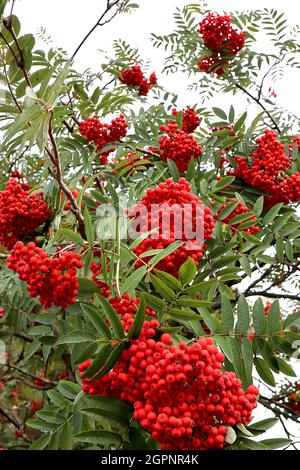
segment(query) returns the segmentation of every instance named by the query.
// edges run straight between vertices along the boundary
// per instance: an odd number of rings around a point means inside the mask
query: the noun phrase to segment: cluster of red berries
[[[149,237],[144,239],[138,246],[134,248],[134,252],[139,258],[143,254],[143,263],[139,260],[136,265],[140,266],[151,258],[145,257],[146,252],[153,249],[164,249],[176,240],[180,240],[185,243],[157,264],[157,268],[178,277],[178,271],[181,265],[190,257],[194,259],[196,266],[201,258],[206,247],[205,241],[210,240],[214,224],[214,220],[210,213],[210,209],[204,206],[197,196],[191,193],[191,189],[189,184],[184,178],[180,178],[176,183],[170,178],[164,183],[160,183],[155,189],[148,189],[142,200],[135,205],[129,212],[135,227],[139,229],[138,235],[151,231],[154,231]]]
[[[126,85],[138,88],[140,96],[146,96],[149,92],[151,88],[157,84],[157,78],[154,72],[150,75],[149,79],[146,78],[140,66],[133,66],[123,70],[119,76],[119,80]]]
[[[182,120],[182,130],[187,133],[190,134],[194,132],[196,130],[200,123],[200,118],[194,108],[187,107],[181,112],[183,113]],[[179,114],[178,113],[177,109],[173,109],[172,112],[173,116],[177,116]]]
[[[235,208],[226,218],[222,219],[222,223],[230,225],[231,231],[235,232],[240,230],[249,234],[253,234],[257,233],[260,229],[258,226],[252,225],[248,227],[242,228],[243,222],[233,223],[232,225],[231,220],[235,217],[242,214],[247,214],[250,210],[239,201]],[[218,212],[215,216],[216,220],[217,220],[222,210],[226,208],[228,204],[236,202],[236,199],[232,199],[221,206]],[[247,219],[247,222],[253,221],[256,222],[257,218],[253,215],[254,216],[249,216],[249,219]]]
[[[110,124],[103,123],[96,117],[90,118],[86,121],[82,121],[79,126],[80,133],[84,136],[90,141],[95,142],[97,146],[96,149],[100,156],[100,163],[105,164],[110,153],[114,151],[114,148],[102,152],[103,148],[110,143],[119,141],[127,135],[128,124],[126,120],[124,115],[120,115],[120,116],[112,120]]]
[[[116,297],[108,299],[110,303],[120,316],[121,318],[121,322],[125,332],[129,331],[134,321],[134,317],[138,308],[140,305],[140,298],[131,298],[128,294],[124,294],[120,297]],[[145,315],[153,318],[156,314],[155,310],[148,307],[146,307]],[[152,337],[153,330],[147,332],[146,337]],[[146,326],[151,325],[147,323]],[[146,332],[145,328],[143,331]]]
[[[25,240],[28,236],[33,235],[35,231],[40,225],[44,224],[51,214],[50,209],[44,200],[43,193],[33,194],[29,193],[30,186],[19,182],[12,177],[6,184],[4,191],[0,191],[0,243],[8,249],[12,249],[15,243],[19,240]]]
[[[166,133],[167,135],[162,136],[159,141],[160,149],[160,158],[165,162],[169,159],[174,161],[178,168],[179,172],[183,172],[187,170],[191,159],[198,159],[202,152],[202,149],[193,136],[185,131],[180,129],[174,121],[170,120],[167,126],[163,125],[161,127],[161,131]]]
[[[17,242],[15,245],[8,258],[8,268],[12,270],[18,274],[19,279],[26,282],[28,291],[31,297],[39,297],[40,302],[45,308],[49,308],[54,304],[63,308],[67,308],[71,304],[75,303],[75,298],[78,293],[78,287],[77,270],[83,266],[81,259],[81,255],[70,251],[64,251],[61,255],[57,254],[51,257],[42,249],[31,242],[26,246],[21,242]]]
[[[164,450],[190,450],[221,449],[226,443],[225,439],[229,427],[241,423],[245,425],[251,421],[251,412],[256,407],[258,388],[250,386],[245,394],[241,386],[241,382],[234,373],[221,371],[224,356],[214,344],[211,337],[201,338],[189,347],[184,341],[177,346],[173,345],[171,336],[165,333],[156,341],[158,323],[156,319],[144,322],[140,337],[136,340],[131,340],[129,348],[125,350],[120,359],[111,371],[100,379],[83,378],[83,391],[92,395],[115,396],[132,403],[135,409],[134,416],[145,429],[149,431]],[[125,302],[115,299],[112,304],[121,317],[124,328],[127,332],[133,322],[136,309],[136,299],[127,298]],[[78,367],[82,376],[92,362],[86,361]]]
[[[210,12],[199,24],[199,32],[202,36],[204,44],[210,51],[210,55],[206,55],[199,61],[199,69],[208,73],[216,73],[217,75],[221,75],[225,72],[224,68],[229,62],[242,48],[245,42],[245,36],[242,32],[238,32],[232,25],[232,19],[227,15],[221,15]]]
[[[150,358],[153,353],[151,346],[156,342],[152,339],[156,336],[159,323],[155,318],[149,320],[145,320],[138,340],[131,340],[131,344],[130,348],[126,349],[114,368],[106,375],[99,379],[93,380],[89,378],[82,379],[84,392],[93,395],[97,395],[112,396],[133,402],[137,399],[141,399],[141,390],[135,387],[135,379],[134,374],[136,371],[133,364],[129,364],[137,346],[141,341],[145,341],[149,346],[147,353],[147,359],[145,363],[145,367],[154,361]],[[109,299],[112,306],[120,316],[120,319],[125,332],[129,331],[134,321],[134,318],[140,302],[140,298],[131,298],[127,293],[119,297]],[[82,375],[87,368],[91,365],[91,361],[86,361],[78,367]],[[147,307],[146,314],[152,317],[156,315],[155,311]],[[127,386],[124,385],[126,381]]]
[[[286,204],[291,201],[298,201],[300,198],[300,174],[297,172],[288,177],[285,172],[290,166],[291,162],[289,156],[285,154],[285,148],[277,139],[277,135],[274,131],[266,129],[264,135],[256,140],[257,146],[255,151],[251,156],[251,165],[250,167],[246,159],[240,157],[236,157],[237,168],[235,168],[233,174],[245,181],[253,187],[265,192],[267,196],[265,201],[266,207],[270,207],[279,202],[283,202]]]
[[[4,318],[6,314],[5,310],[2,308],[0,308],[0,320]]]

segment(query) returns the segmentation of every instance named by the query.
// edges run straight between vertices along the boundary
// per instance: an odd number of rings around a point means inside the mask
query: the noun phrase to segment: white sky
[[[97,49],[110,50],[112,40],[122,38],[134,46],[138,47],[141,55],[145,60],[150,59],[152,64],[152,69],[158,71],[159,83],[170,90],[180,95],[179,105],[196,104],[198,95],[186,92],[186,82],[172,76],[166,77],[161,77],[160,72],[163,63],[162,58],[163,51],[154,49],[149,39],[151,33],[162,34],[171,32],[173,24],[173,13],[176,7],[181,7],[189,3],[197,3],[197,0],[136,0],[140,5],[140,9],[130,15],[122,15],[114,19],[113,22],[95,31],[78,55],[76,63],[76,67],[83,70],[90,67],[96,72],[101,62],[101,57]],[[64,48],[72,54],[80,41],[96,21],[106,5],[106,0],[50,0],[16,0],[15,12],[19,15],[22,21],[23,32],[35,32],[43,25],[53,39],[55,45]],[[300,22],[300,2],[296,0],[245,0],[212,0],[208,3],[212,10],[240,10],[268,8],[284,11],[292,24]],[[298,93],[298,88],[300,80],[300,69],[296,70],[288,70],[283,81],[274,85],[277,95],[278,104],[297,113],[298,109],[298,100],[294,98]],[[240,95],[229,102],[229,97],[218,97],[217,106],[228,108],[231,103],[237,107],[246,105],[246,100]],[[259,42],[256,50],[266,50],[266,44]]]
[[[160,71],[162,67],[162,51],[153,48],[149,39],[150,33],[163,34],[171,32],[173,24],[172,15],[176,7],[181,7],[188,3],[196,3],[196,0],[136,0],[140,5],[140,10],[129,15],[123,15],[114,19],[112,23],[96,30],[78,55],[76,63],[77,68],[83,70],[87,68],[97,71],[101,61],[98,49],[109,51],[113,40],[121,38],[133,45],[138,47],[141,55],[145,60],[150,59],[152,64],[152,69],[157,71],[160,83],[170,90],[181,95],[180,104],[196,104],[197,96],[186,93],[186,83],[177,80],[172,77],[164,78],[160,77]],[[21,19],[23,34],[29,32],[35,33],[42,25],[51,36],[56,46],[62,47],[72,54],[80,41],[97,20],[106,4],[106,0],[42,0],[16,0],[15,12]],[[296,0],[251,0],[212,0],[208,3],[212,10],[240,10],[268,8],[272,8],[284,11],[292,24],[300,20],[300,2]],[[280,104],[288,109],[298,112],[300,74],[300,70],[287,71],[283,81],[274,85]],[[217,103],[227,110],[232,102],[239,108],[245,106],[246,101],[240,98],[231,101],[229,94],[218,98]],[[278,437],[285,437],[280,424],[279,424],[261,438]],[[255,413],[256,420],[273,415],[261,407]],[[289,423],[289,429],[299,436],[300,432],[295,424]],[[264,44],[260,42],[257,49],[264,49]]]

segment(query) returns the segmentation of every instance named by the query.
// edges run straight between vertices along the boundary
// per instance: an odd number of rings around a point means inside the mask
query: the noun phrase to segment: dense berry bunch
[[[116,149],[113,148],[102,152],[103,148],[110,143],[119,141],[127,135],[128,124],[123,114],[120,116],[112,120],[110,124],[103,123],[96,117],[90,118],[86,121],[81,122],[79,127],[80,133],[84,136],[90,141],[94,141],[97,145],[96,149],[100,156],[100,164],[106,164],[108,155]]]
[[[183,110],[182,123],[182,130],[187,133],[192,133],[196,130],[200,123],[200,118],[194,108],[187,107],[187,108]],[[178,115],[178,111],[174,108],[172,112],[173,116],[177,116]]]
[[[176,276],[181,265],[190,257],[194,259],[196,266],[201,258],[206,247],[205,241],[210,239],[214,225],[214,221],[210,214],[210,209],[204,206],[197,196],[193,195],[190,190],[190,185],[183,177],[176,182],[169,178],[165,183],[160,183],[156,188],[148,190],[142,200],[131,209],[130,213],[131,217],[134,218],[133,223],[141,235],[142,234],[154,229],[153,235],[143,240],[134,250],[135,254],[139,256],[152,249],[164,249],[176,240],[181,240],[185,242],[184,244],[158,263],[157,269],[168,272]],[[143,256],[143,262],[147,262],[148,258]],[[142,262],[137,261],[137,266],[142,265]]]
[[[26,282],[28,291],[31,297],[39,297],[40,303],[49,309],[53,304],[65,308],[74,303],[76,295],[78,294],[78,280],[76,276],[77,270],[82,267],[81,256],[70,251],[65,251],[60,255],[55,255],[51,257],[42,249],[38,247],[33,243],[29,243],[26,247],[22,242],[17,242],[8,259],[8,267],[18,274],[19,279]]]
[[[160,346],[161,352],[161,358],[153,365],[146,368],[145,374],[144,399],[134,404],[135,410],[134,417],[139,420],[142,426],[146,428],[161,445],[162,449],[171,450],[198,450],[219,449],[224,446],[228,427],[241,423],[246,424],[251,421],[251,412],[256,406],[258,391],[254,386],[248,387],[246,394],[243,390],[240,381],[233,372],[221,372],[222,362],[225,356],[213,345],[213,341],[210,337],[200,339],[190,347],[182,341],[178,346],[171,345],[169,348]]]
[[[50,209],[44,200],[43,193],[33,194],[28,193],[30,188],[27,184],[19,183],[16,179],[12,178],[6,184],[5,191],[0,191],[0,243],[8,249],[11,249],[18,240],[25,240],[28,236],[33,235],[38,226],[42,225],[50,217],[51,213]]]
[[[246,160],[240,157],[236,157],[237,168],[234,169],[234,174],[245,181],[253,187],[263,191],[267,194],[266,201],[266,206],[271,206],[279,202],[287,203],[290,201],[298,201],[300,197],[300,175],[297,171],[292,176],[288,177],[285,172],[291,165],[290,157],[285,154],[285,148],[277,139],[276,133],[268,129],[264,131],[264,135],[256,140],[257,146],[256,150],[251,156],[251,167]]]
[[[142,356],[136,353],[138,349],[146,351],[147,357],[145,365],[153,363],[153,346],[156,342],[152,339],[156,336],[159,324],[157,320],[153,319],[144,321],[142,329],[138,340],[131,340],[131,346],[123,354],[120,359],[111,371],[106,375],[99,379],[93,380],[86,378],[82,379],[84,391],[92,395],[114,396],[133,402],[137,399],[142,399],[143,392],[135,381],[137,380],[136,374],[137,370],[134,366],[135,357]],[[140,302],[140,298],[132,298],[126,294],[119,297],[109,299],[110,303],[120,316],[121,322],[125,332],[129,331],[134,321],[134,318]],[[91,362],[87,361],[79,366],[81,374],[90,366]],[[155,311],[147,307],[145,314],[152,317],[155,316]],[[144,344],[149,347],[144,349]],[[133,358],[133,364],[130,363]]]
[[[173,450],[198,450],[222,448],[225,444],[225,437],[229,427],[240,423],[247,424],[251,419],[251,412],[256,406],[258,391],[254,386],[249,386],[246,393],[242,390],[240,381],[233,372],[221,372],[224,356],[213,343],[212,338],[202,338],[190,346],[183,342],[176,346],[172,344],[172,338],[167,334],[163,334],[158,342],[154,339],[157,334],[158,321],[154,319],[144,322],[140,337],[136,340],[131,340],[130,346],[123,354],[118,362],[108,374],[100,379],[82,378],[84,392],[94,395],[115,396],[132,403],[135,409],[134,416],[144,428],[148,430],[159,443],[162,449]],[[129,309],[130,297],[124,303],[120,301],[123,308],[121,313],[123,325],[127,332],[133,320],[134,309]],[[90,365],[89,360],[79,366],[80,374],[83,375]],[[120,312],[119,300],[112,301],[116,310]]]
[[[224,67],[229,61],[234,56],[241,50],[245,42],[245,36],[242,32],[238,32],[232,25],[232,19],[226,15],[221,15],[210,12],[199,24],[199,33],[201,34],[204,44],[210,51],[210,56],[205,55],[200,61],[199,66],[200,70],[210,73],[214,72],[221,76],[224,72]]]
[[[199,31],[202,36],[205,46],[209,49],[221,52],[226,51],[227,54],[232,55],[236,55],[243,47],[245,40],[245,35],[235,30],[232,25],[232,19],[226,15],[221,15],[210,12],[199,24]]]
[[[146,78],[140,66],[133,66],[123,70],[119,76],[119,80],[126,85],[138,88],[140,96],[146,96],[149,92],[152,86],[156,85],[157,81],[156,75],[154,72],[150,75],[149,79]]]
[[[284,147],[277,139],[277,134],[269,129],[265,130],[264,135],[256,140],[257,146],[255,151],[251,156],[251,167],[248,166],[248,161],[240,157],[235,158],[238,166],[234,171],[235,175],[240,177],[253,186],[261,190],[271,193],[276,192],[284,174],[284,172],[290,165],[290,159],[285,153]]]
[[[220,222],[230,225],[231,231],[235,232],[239,230],[243,231],[249,234],[255,234],[260,230],[258,226],[252,225],[248,227],[242,228],[243,222],[231,223],[232,219],[242,214],[246,214],[249,212],[247,207],[240,202],[238,202],[237,205],[231,213],[225,218]],[[221,206],[218,212],[215,216],[216,220],[220,216],[221,212],[231,203],[237,202],[236,199],[232,199]],[[249,216],[247,222],[251,221],[255,222],[257,220],[255,216]]]
[[[6,314],[4,309],[2,308],[0,308],[0,320],[4,318]]]
[[[131,298],[128,294],[124,294],[120,297],[109,298],[109,301],[113,307],[121,317],[121,321],[125,332],[128,332],[134,321],[134,317],[138,308],[140,304],[140,298]],[[145,315],[154,317],[156,314],[156,312],[148,307],[146,307]],[[152,337],[152,333],[155,333],[151,331],[150,337]],[[146,337],[149,336],[149,331],[146,335]]]
[[[160,148],[160,156],[162,160],[166,162],[169,159],[175,162],[180,172],[186,171],[190,163],[191,159],[198,159],[202,152],[202,149],[193,136],[179,128],[177,124],[173,121],[169,121],[167,126],[161,126],[161,130],[167,134],[161,137],[159,142]]]

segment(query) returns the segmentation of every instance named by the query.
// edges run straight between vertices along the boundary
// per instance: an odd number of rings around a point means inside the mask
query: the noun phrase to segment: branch
[[[11,18],[13,14],[13,12],[15,2],[15,0],[12,0],[11,10],[10,13]]]
[[[0,415],[4,416],[10,423],[14,425],[14,427],[21,431],[23,434],[24,428],[23,424],[18,421],[15,417],[11,415],[6,411],[4,407],[0,406]]]
[[[266,108],[261,102],[260,99],[251,94],[250,92],[241,85],[239,83],[233,82],[233,83],[235,86],[246,94],[260,106],[266,113],[273,124],[275,128],[280,135],[281,131],[276,122],[270,113]]]
[[[30,336],[24,333],[19,333],[15,332],[14,334],[13,332],[13,336],[21,339],[28,342],[33,342],[33,338]]]
[[[251,290],[254,287],[260,282],[265,279],[265,277],[269,275],[272,272],[273,268],[274,267],[270,267],[265,271],[264,271],[262,275],[257,279],[255,280],[248,286],[243,295],[246,296]]]
[[[5,59],[3,54],[1,50],[1,58],[3,66],[5,79],[7,83],[9,90],[10,94],[20,113],[22,113],[22,110],[15,96],[8,76]],[[2,35],[1,33],[1,37],[3,37]]]
[[[15,366],[10,364],[6,364],[9,369],[15,370],[20,373],[34,380],[38,380],[44,383],[46,387],[38,387],[38,389],[46,389],[55,387],[58,383],[59,382],[47,380],[38,376],[36,376],[26,371],[24,371],[18,367]]]
[[[282,426],[289,440],[292,437],[296,437],[291,434],[288,429],[284,421],[284,419],[290,419],[294,421],[299,422],[299,420],[295,415],[295,417],[290,415],[289,413],[279,409],[277,404],[273,402],[273,400],[266,397],[260,396],[259,401],[262,405],[273,412],[275,416],[279,419]],[[297,450],[295,443],[292,442],[288,445],[291,446],[296,450]]]
[[[76,200],[71,191],[63,181],[61,165],[60,158],[56,142],[53,134],[52,127],[53,111],[51,111],[51,118],[49,124],[48,132],[49,136],[53,149],[53,154],[47,146],[45,149],[49,156],[51,161],[56,169],[55,173],[51,171],[52,176],[53,175],[62,191],[70,202],[72,212],[73,212],[78,222],[80,234],[85,238],[85,228],[84,219]]]
[[[259,88],[258,95],[258,100],[260,100],[262,93],[264,82],[267,77],[273,68],[281,62],[282,61],[278,60],[277,61],[273,63],[273,64],[267,71],[263,77]]]
[[[32,85],[28,74],[26,68],[24,55],[19,43],[18,39],[14,31],[11,19],[13,18],[10,15],[8,18],[4,18],[3,20],[3,24],[7,30],[8,30],[12,37],[17,48],[17,49],[19,56],[18,58],[8,43],[5,41],[12,53],[15,59],[18,66],[22,71],[24,75],[24,77],[28,85],[28,86],[32,88]]]
[[[300,301],[300,296],[294,295],[295,294],[277,293],[270,293],[266,291],[260,291],[256,292],[250,292],[243,294],[247,297],[256,296],[260,296],[278,299],[283,298],[299,301]]]
[[[259,399],[258,401],[264,406],[269,409],[277,416],[279,414],[287,419],[290,419],[300,424],[300,420],[299,415],[297,415],[293,414],[286,405],[274,402],[272,398],[268,398],[264,396],[260,395]]]
[[[99,26],[103,26],[103,25],[108,23],[117,15],[118,11],[118,9],[111,18],[101,23],[102,21],[110,10],[115,6],[120,3],[121,0],[116,0],[111,3],[109,2],[111,1],[107,0],[107,5],[105,10],[95,24],[86,35],[80,43],[76,49],[72,56],[73,60],[77,54],[87,40],[97,28]]]
[[[134,151],[135,150],[141,153],[145,153],[143,154],[148,155],[154,157],[159,158],[159,155],[151,151],[143,149],[144,148],[137,147],[133,148],[130,146],[128,146],[124,147]]]

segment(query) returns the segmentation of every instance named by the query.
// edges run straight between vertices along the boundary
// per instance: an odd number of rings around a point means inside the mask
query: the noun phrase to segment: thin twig
[[[22,113],[22,110],[14,94],[11,83],[10,82],[7,71],[5,59],[3,54],[2,51],[0,53],[3,66],[4,74],[9,90],[10,94],[20,113]]]
[[[4,407],[2,406],[0,406],[0,415],[4,416],[10,423],[14,425],[14,427],[21,431],[22,432],[24,431],[24,427],[23,423],[20,423],[16,418],[6,411]]]
[[[258,100],[262,99],[261,98],[264,82],[267,77],[271,71],[275,66],[281,62],[280,60],[277,61],[273,63],[273,64],[268,70],[263,77],[259,88],[258,95]]]
[[[146,150],[142,148],[138,147],[132,148],[131,146],[127,146],[124,148],[127,148],[131,150],[135,150],[146,155],[147,155],[157,158],[159,157],[159,155],[149,150]]]
[[[276,298],[284,298],[293,300],[300,301],[300,296],[294,295],[295,294],[277,293],[272,293],[265,291],[260,291],[256,292],[252,292],[244,293],[244,296],[248,297],[255,296],[260,296],[272,298],[278,299]]]
[[[246,94],[260,106],[265,112],[266,113],[273,124],[275,128],[280,135],[281,131],[276,122],[270,113],[257,97],[256,97],[249,92],[248,90],[238,83],[237,82],[233,82],[233,83],[235,86]]]
[[[111,4],[109,0],[107,0],[107,5],[105,10],[95,24],[89,31],[85,36],[76,49],[72,56],[72,61],[85,43],[87,40],[97,28],[99,26],[103,26],[103,25],[108,23],[109,22],[115,17],[118,12],[118,9],[117,12],[108,20],[107,20],[103,23],[101,23],[102,21],[110,10],[115,6],[120,3],[120,0],[116,0],[113,2]]]
[[[272,271],[272,267],[269,267],[260,277],[252,282],[247,288],[243,294],[244,295],[246,296],[251,290],[254,287],[260,282],[265,279],[265,277],[269,275]]]
[[[7,364],[7,367],[10,369],[15,370],[20,373],[24,375],[33,379],[34,380],[38,380],[42,382],[46,385],[52,388],[58,384],[58,382],[50,380],[47,380],[43,378],[30,373],[26,371],[24,371],[18,367],[14,366],[16,365]],[[39,386],[38,388],[40,388]]]
[[[51,112],[51,118],[49,124],[48,132],[50,140],[54,154],[47,146],[45,149],[49,156],[55,168],[55,172],[51,171],[52,176],[53,175],[62,191],[70,202],[72,212],[73,212],[78,222],[79,226],[79,231],[81,235],[85,238],[85,228],[84,219],[76,200],[71,191],[68,187],[63,180],[62,173],[60,158],[57,146],[56,141],[53,134],[52,127],[53,111],[49,111]]]
[[[22,71],[25,79],[28,85],[28,86],[32,88],[32,85],[28,74],[26,68],[24,55],[19,43],[18,39],[16,35],[11,21],[11,17],[2,20],[4,25],[11,35],[17,48],[17,49],[19,56],[18,58],[11,48],[9,44],[8,46],[9,48],[12,52],[18,66]]]

